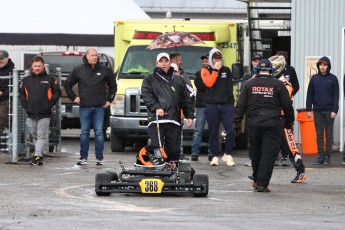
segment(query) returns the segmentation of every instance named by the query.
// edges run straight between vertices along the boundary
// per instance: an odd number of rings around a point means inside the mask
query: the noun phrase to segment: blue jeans
[[[85,158],[87,160],[88,156],[90,131],[91,127],[93,128],[95,136],[95,155],[98,160],[103,160],[104,140],[103,133],[104,111],[105,110],[103,106],[98,107],[79,107],[80,119],[81,130],[80,141],[80,154],[81,158]]]
[[[200,153],[200,148],[202,140],[203,132],[206,122],[205,107],[196,107],[195,110],[196,116],[195,127],[193,135],[192,148],[192,155],[194,155],[198,156]]]
[[[225,147],[225,153],[231,155],[234,144],[235,135],[233,129],[233,124],[234,106],[231,104],[207,104],[205,109],[205,113],[209,129],[209,154],[211,151],[212,157],[221,155],[219,147],[219,140],[218,135],[220,123],[222,123],[226,134]]]

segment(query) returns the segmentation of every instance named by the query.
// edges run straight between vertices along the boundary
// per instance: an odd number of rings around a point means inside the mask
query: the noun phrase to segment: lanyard
[[[174,77],[174,75],[172,75],[172,79],[169,81],[158,73],[156,72],[158,76],[170,85],[173,92],[175,92],[175,88],[173,87],[172,83],[171,83]]]

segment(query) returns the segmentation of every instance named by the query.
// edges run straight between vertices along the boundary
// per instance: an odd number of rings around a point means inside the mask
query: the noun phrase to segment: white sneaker
[[[222,158],[222,159],[226,164],[226,165],[230,166],[234,166],[235,164],[235,163],[231,155],[225,154],[224,154]]]
[[[213,166],[218,166],[219,165],[219,161],[218,157],[213,157],[211,162],[210,165]]]

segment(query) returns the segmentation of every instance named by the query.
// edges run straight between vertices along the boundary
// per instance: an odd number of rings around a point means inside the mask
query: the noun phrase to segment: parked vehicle
[[[231,67],[235,81],[243,76],[243,68],[238,59],[238,25],[232,22],[206,21],[181,21],[159,20],[150,20],[144,21],[130,20],[128,21],[119,21],[115,22],[115,58],[114,69],[116,73],[118,88],[117,94],[110,107],[111,147],[112,152],[120,152],[124,151],[125,147],[135,145],[139,147],[145,146],[148,140],[147,127],[148,124],[146,107],[140,95],[140,91],[142,80],[146,74],[153,71],[155,64],[155,59],[158,53],[163,52],[173,53],[176,52],[180,53],[183,58],[183,68],[192,80],[196,71],[200,69],[200,56],[207,54],[214,46],[222,51],[224,57],[224,64]],[[174,48],[148,50],[147,47],[153,39],[160,35],[174,30],[179,31],[191,32],[203,41],[205,45],[186,46],[182,46]],[[194,127],[188,128],[184,128],[184,139],[192,139]],[[236,89],[234,91],[236,95],[239,92],[237,84],[234,84]]]

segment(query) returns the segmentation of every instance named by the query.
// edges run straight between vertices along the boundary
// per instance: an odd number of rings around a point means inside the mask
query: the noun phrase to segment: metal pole
[[[56,127],[58,131],[57,132],[57,136],[58,142],[56,146],[56,152],[61,152],[61,98],[60,98],[56,106],[57,110],[56,108],[57,126],[58,127]],[[56,69],[58,80],[60,86],[61,88],[61,67],[57,67]]]
[[[30,155],[30,146],[28,146],[29,140],[31,141],[30,137],[28,141],[29,133],[27,130],[26,123],[26,115],[25,117],[25,118],[23,122],[25,122],[25,133],[24,131],[25,135],[25,139],[24,137],[25,141],[24,142],[26,150],[26,156],[27,158],[30,157],[31,153]],[[23,78],[30,75],[30,70],[26,70],[25,69]],[[22,109],[24,109],[23,107]],[[26,110],[25,113],[26,114]]]
[[[19,97],[18,93],[18,89],[19,75],[17,70],[13,70],[13,79],[12,83],[13,87],[12,92],[13,99],[12,104],[13,102],[12,111],[12,158],[12,162],[17,162],[18,160],[18,97]]]

